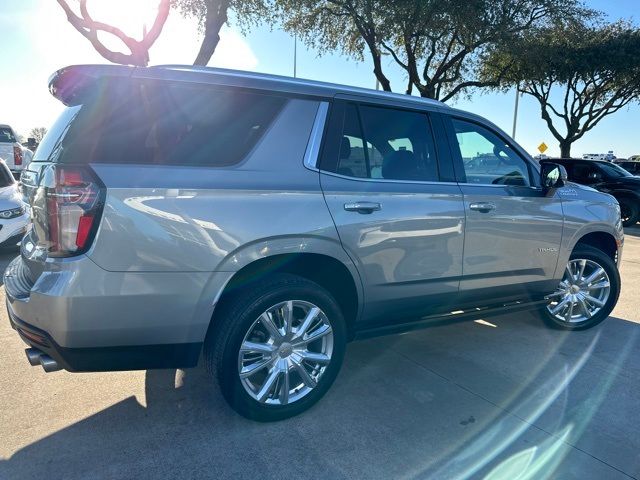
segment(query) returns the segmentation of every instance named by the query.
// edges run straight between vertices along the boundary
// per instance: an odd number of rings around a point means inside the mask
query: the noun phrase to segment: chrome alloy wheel
[[[238,358],[238,372],[243,387],[249,395],[259,402],[274,405],[287,405],[299,400],[313,390],[329,365],[333,351],[333,332],[328,318],[320,308],[309,302],[298,300],[290,300],[274,305],[261,314],[250,327],[242,342]]]
[[[548,311],[558,320],[569,323],[579,323],[589,320],[604,307],[609,297],[611,288],[609,278],[605,270],[594,261],[585,259],[570,260],[566,268],[564,276],[556,292],[548,296],[550,302],[547,307]]]

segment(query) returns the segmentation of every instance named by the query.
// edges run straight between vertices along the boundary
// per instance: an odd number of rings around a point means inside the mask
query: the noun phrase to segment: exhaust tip
[[[44,353],[35,348],[27,348],[26,350],[25,348],[25,353],[30,364],[30,365],[35,366],[40,364],[40,358],[43,354]]]
[[[39,362],[43,368],[45,372],[49,373],[61,370],[61,368],[55,360],[46,354],[42,354],[39,358]]]

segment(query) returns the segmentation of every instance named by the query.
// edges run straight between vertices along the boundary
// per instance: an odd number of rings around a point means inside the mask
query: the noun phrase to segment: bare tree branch
[[[158,11],[152,27],[139,41],[127,35],[120,29],[114,26],[94,20],[89,13],[86,0],[80,0],[80,15],[76,14],[65,0],[56,0],[64,11],[70,24],[91,43],[95,50],[106,59],[114,63],[146,66],[149,60],[148,51],[160,34],[168,17],[170,5],[170,0],[159,0]],[[104,32],[115,36],[126,46],[130,53],[114,51],[105,46],[98,37],[98,32]]]

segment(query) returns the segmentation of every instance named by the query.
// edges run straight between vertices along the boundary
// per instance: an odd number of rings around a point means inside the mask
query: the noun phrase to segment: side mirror
[[[558,188],[564,186],[568,178],[566,170],[563,166],[558,164],[545,162],[541,164],[541,181],[543,188],[547,189]]]

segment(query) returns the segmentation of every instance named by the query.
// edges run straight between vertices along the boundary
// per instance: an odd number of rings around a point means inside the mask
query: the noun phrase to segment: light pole
[[[514,112],[513,122],[512,137],[515,141],[516,134],[517,120],[519,105],[519,99],[520,95],[519,86],[519,82],[516,87],[516,94]]]
[[[293,67],[293,77],[297,79],[297,33],[295,33],[294,36],[294,48]]]

